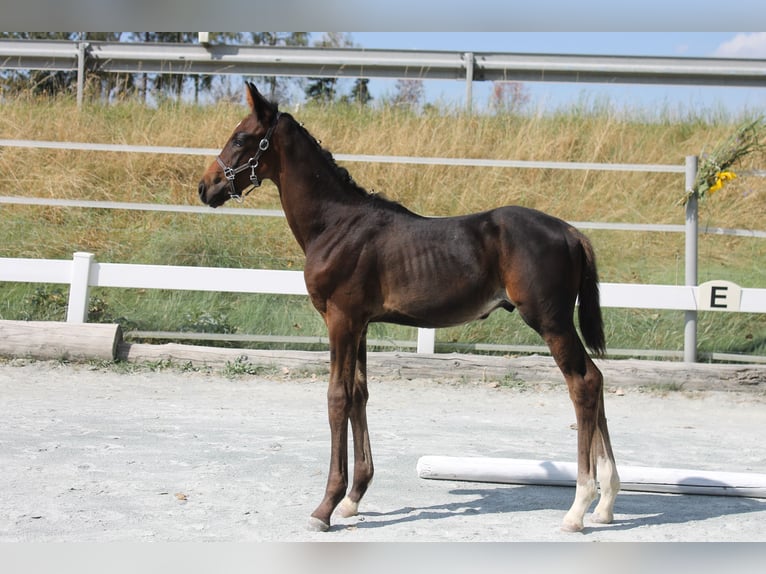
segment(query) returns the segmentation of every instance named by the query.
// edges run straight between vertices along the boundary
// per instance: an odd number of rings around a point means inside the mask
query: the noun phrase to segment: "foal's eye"
[[[247,138],[247,134],[236,134],[232,140],[232,145],[235,147],[243,147]]]

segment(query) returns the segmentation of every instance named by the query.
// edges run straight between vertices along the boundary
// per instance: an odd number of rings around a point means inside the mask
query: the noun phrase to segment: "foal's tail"
[[[579,288],[579,322],[581,332],[586,344],[596,357],[603,357],[606,351],[606,347],[600,303],[599,282],[594,251],[588,238],[578,232],[578,238],[584,256],[581,282]]]

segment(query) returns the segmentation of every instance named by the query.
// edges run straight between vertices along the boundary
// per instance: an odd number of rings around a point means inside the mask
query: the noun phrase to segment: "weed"
[[[684,383],[672,382],[665,383],[655,383],[640,387],[643,391],[662,396],[669,395],[667,394],[683,391]]]
[[[24,299],[25,308],[21,315],[21,320],[59,321],[63,321],[66,317],[66,312],[68,300],[62,289],[57,287],[40,286],[35,288],[34,293]]]
[[[202,311],[194,313],[186,313],[183,321],[180,326],[179,330],[183,332],[216,333],[230,334],[235,332],[236,328],[231,325],[226,314],[219,312]]]
[[[524,392],[522,391],[528,390],[528,384],[515,373],[512,371],[507,373],[499,383],[500,387]]]
[[[278,370],[272,365],[267,366],[251,363],[246,355],[241,355],[232,362],[228,360],[221,373],[228,378],[235,378],[243,376],[262,376],[275,374]]]

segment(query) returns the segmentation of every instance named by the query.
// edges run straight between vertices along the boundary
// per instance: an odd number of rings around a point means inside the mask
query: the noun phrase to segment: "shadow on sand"
[[[362,529],[429,520],[438,520],[466,514],[516,514],[529,511],[554,509],[562,511],[562,515],[570,507],[574,494],[574,489],[570,487],[546,486],[488,486],[484,488],[465,488],[450,490],[449,495],[461,496],[461,500],[423,507],[409,506],[385,512],[361,512],[359,517],[367,517],[374,520],[360,520],[355,527]],[[619,531],[654,525],[681,524],[724,516],[766,511],[766,500],[740,497],[632,492],[623,491],[619,494],[615,508],[615,520],[609,525],[590,524],[586,515],[584,534],[601,530]],[[338,525],[333,527],[340,529],[346,526]],[[465,501],[468,496],[474,497]]]

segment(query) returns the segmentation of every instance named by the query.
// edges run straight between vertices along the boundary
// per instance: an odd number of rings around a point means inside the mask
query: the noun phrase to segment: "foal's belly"
[[[485,318],[496,309],[501,308],[511,311],[515,308],[505,297],[498,295],[490,297],[476,297],[475,293],[466,293],[459,296],[446,297],[437,295],[405,301],[400,301],[396,304],[389,304],[385,306],[384,312],[372,320],[378,322],[387,322],[419,327],[440,328],[454,326]]]

